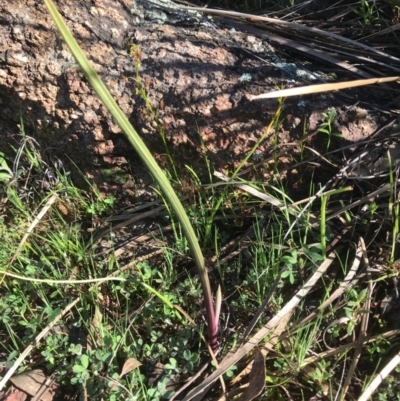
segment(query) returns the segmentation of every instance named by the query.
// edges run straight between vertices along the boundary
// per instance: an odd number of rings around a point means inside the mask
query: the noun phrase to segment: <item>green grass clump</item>
[[[278,141],[285,115],[282,99],[263,134],[232,171],[215,172],[203,144],[204,172],[189,166],[181,166],[170,151],[164,128],[156,123],[168,160],[167,172],[159,170],[147,149],[142,149],[143,159],[158,179],[154,185],[155,203],[135,205],[129,213],[119,209],[117,198],[101,196],[94,184],[86,181],[86,190],[76,187],[64,165],[45,158],[39,144],[22,131],[21,145],[10,158],[0,152],[0,238],[0,317],[1,353],[4,357],[0,390],[11,380],[9,376],[37,369],[55,380],[58,391],[71,394],[73,399],[162,400],[184,394],[187,400],[218,371],[230,398],[236,397],[250,380],[241,372],[255,360],[252,350],[267,368],[257,384],[264,399],[356,399],[397,350],[398,328],[378,306],[384,295],[396,291],[399,216],[397,164],[388,157],[388,173],[368,186],[359,176],[354,186],[332,155],[341,150],[340,134],[332,131],[336,113],[328,109],[318,130],[324,141],[314,141],[312,150],[306,146],[306,124],[301,138],[294,138],[295,146],[287,147]],[[87,77],[137,147],[135,130],[129,126],[73,42]],[[152,108],[140,80],[140,48],[131,46],[131,54],[136,65],[135,88],[143,98],[151,118],[158,122],[157,110]],[[373,396],[380,400],[393,399],[399,382],[393,373]],[[130,178],[105,169],[104,178],[117,181]],[[222,394],[217,384],[209,391],[216,400]],[[127,239],[120,228],[126,228],[132,235]],[[247,1],[244,8],[252,9],[257,4]],[[276,321],[273,333],[268,324]],[[242,349],[251,350],[237,358]],[[261,153],[261,144],[270,146]]]
[[[205,342],[201,284],[191,262],[186,239],[172,212],[166,206],[157,218],[157,228],[148,238],[155,255],[148,258],[136,257],[139,246],[129,258],[119,251],[114,228],[95,230],[100,219],[117,213],[117,223],[124,217],[113,197],[103,198],[92,184],[84,192],[74,185],[67,171],[55,171],[47,186],[37,185],[37,178],[50,168],[45,164],[38,145],[23,136],[17,170],[11,169],[1,184],[2,207],[0,261],[1,270],[15,276],[3,275],[0,291],[0,326],[3,337],[2,352],[7,356],[6,367],[10,368],[29,345],[34,347],[19,365],[16,374],[39,367],[46,375],[54,374],[59,389],[91,398],[152,400],[169,398],[210,359]],[[191,185],[189,202],[185,190],[180,194],[207,258],[214,290],[221,284],[223,297],[220,316],[220,359],[242,343],[243,334],[249,326],[256,332],[277,313],[329,254],[335,230],[327,221],[349,191],[346,186],[325,192],[310,203],[306,211],[291,198],[291,187],[281,174],[279,157],[271,156],[273,163],[261,166],[259,171],[249,170],[245,176],[239,168],[231,174],[235,179],[223,183],[215,182],[209,161],[205,158],[206,182],[202,181],[195,170],[188,168]],[[366,282],[361,280],[355,286],[344,289],[340,302],[330,304],[322,311],[317,310],[343,282],[354,260],[355,250],[350,246],[340,248],[339,244],[334,268],[293,313],[286,335],[281,337],[266,362],[267,366],[265,397],[283,398],[282,387],[296,398],[304,394],[334,395],[342,366],[350,357],[352,348],[339,349],[357,338],[360,319],[366,312]],[[373,375],[392,352],[394,346],[386,340],[392,331],[380,316],[371,320],[370,329],[377,339],[366,347],[359,363],[365,379]],[[362,222],[364,236],[368,237],[375,231],[374,220],[385,204],[377,203],[368,212],[369,220]],[[380,400],[393,393],[396,383],[390,380],[381,387]],[[228,384],[244,366],[240,363],[231,367],[224,376]],[[247,188],[269,195],[276,206],[247,192]],[[356,219],[355,210],[346,210],[344,222],[351,227]],[[268,172],[273,173],[274,186],[258,178]],[[53,202],[33,228],[29,229],[51,198]],[[35,338],[53,322],[54,326],[38,343]],[[394,207],[391,234],[397,236],[396,211]],[[101,237],[112,245],[106,253],[100,249]],[[308,160],[307,149],[297,154],[300,161]],[[339,350],[335,357],[322,356],[329,349]],[[389,269],[377,281],[387,280],[394,273]],[[86,282],[101,278],[120,279],[120,281]],[[60,313],[74,301],[74,307],[60,318]],[[397,193],[393,190],[386,196],[393,203]],[[164,205],[160,192],[160,201],[149,206],[158,208]],[[310,183],[310,196],[315,195],[315,185]],[[305,321],[310,313],[315,313],[314,321]],[[12,159],[3,158],[5,164],[12,166]],[[273,152],[280,151],[272,142]]]

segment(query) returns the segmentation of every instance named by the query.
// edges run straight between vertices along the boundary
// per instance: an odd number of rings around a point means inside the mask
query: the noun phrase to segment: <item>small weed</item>
[[[333,109],[327,113],[322,113],[322,114],[325,119],[325,121],[318,127],[318,131],[327,135],[328,136],[327,149],[328,151],[330,148],[332,137],[336,137],[341,138],[342,134],[341,133],[337,133],[333,131],[333,123],[336,117],[336,111],[337,110]]]
[[[11,169],[9,167],[7,161],[3,152],[0,152],[0,183],[6,183],[12,179],[13,177],[13,173]]]
[[[292,250],[290,255],[285,255],[281,257],[281,262],[283,262],[285,266],[285,270],[282,274],[282,278],[289,278],[289,280],[290,284],[294,284],[296,277],[295,265],[297,264],[297,252],[296,250]]]
[[[369,25],[375,19],[374,15],[376,12],[376,6],[375,1],[365,0],[359,0],[360,2],[358,7],[351,7],[352,10],[358,15],[362,18],[364,24]]]

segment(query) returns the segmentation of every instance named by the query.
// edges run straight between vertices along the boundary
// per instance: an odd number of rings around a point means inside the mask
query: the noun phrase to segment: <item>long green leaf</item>
[[[187,215],[179,199],[173,189],[167,178],[136,131],[132,126],[127,118],[114,100],[104,84],[94,70],[72,35],[59,12],[51,0],[44,0],[45,3],[57,27],[65,42],[68,46],[75,59],[82,69],[88,81],[117,123],[141,158],[160,187],[165,197],[170,204],[181,224],[193,255],[200,277],[204,293],[210,345],[214,348],[216,340],[217,328],[213,306],[211,290],[203,256],[195,233]]]

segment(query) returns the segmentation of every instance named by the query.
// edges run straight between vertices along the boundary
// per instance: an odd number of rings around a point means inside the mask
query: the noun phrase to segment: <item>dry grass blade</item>
[[[339,46],[331,44],[329,47],[323,44],[318,44],[314,43],[315,49],[315,51],[332,53],[334,51],[341,57],[351,61],[357,65],[372,65],[369,68],[370,72],[376,74],[377,76],[384,75],[381,67],[385,68],[396,73],[400,72],[399,68],[389,64],[375,60],[374,59],[353,53],[344,50]],[[372,66],[376,66],[378,69],[372,69]]]
[[[281,320],[281,321],[276,328],[272,337],[261,349],[261,352],[265,358],[269,351],[271,351],[277,343],[281,335],[286,328],[286,326],[289,321],[291,317],[292,313],[288,313],[285,318]],[[232,386],[238,383],[242,380],[244,376],[248,375],[252,369],[253,361],[251,361],[246,367],[243,371],[236,375],[236,376],[230,383],[231,387]],[[230,399],[229,394],[228,397]]]
[[[274,160],[278,159],[282,156],[287,156],[291,150],[299,147],[299,145],[296,141],[295,143],[286,143],[282,144],[282,143],[271,146],[267,149],[270,155],[266,158],[261,161],[256,163],[252,162],[252,163],[249,167],[245,168],[238,172],[237,177],[244,176],[258,168],[258,167],[266,165]],[[282,150],[277,151],[281,148]]]
[[[58,196],[55,192],[49,199],[41,210],[37,216],[28,228],[22,239],[19,244],[16,251],[13,256],[10,262],[11,265],[15,260],[20,252],[23,245],[26,241],[30,234],[50,208],[51,206],[58,197]]]
[[[231,185],[233,185],[249,193],[254,196],[275,206],[280,206],[282,205],[280,201],[270,196],[265,194],[246,184],[239,184],[235,183]],[[226,182],[229,182],[229,177],[228,177],[222,173],[215,171],[214,176]]]
[[[60,314],[56,316],[52,322],[44,328],[34,340],[33,343],[28,346],[21,354],[14,363],[12,367],[8,371],[0,382],[0,391],[1,391],[10,378],[18,368],[24,360],[30,353],[39,343],[44,336],[52,329],[61,318],[79,302],[80,298],[78,297],[65,308],[63,310]]]
[[[204,13],[248,20],[252,22],[266,22],[274,25],[278,25],[298,31],[307,32],[313,34],[313,36],[319,35],[335,39],[342,42],[347,43],[357,48],[365,50],[370,53],[374,53],[384,57],[394,62],[400,62],[400,59],[379,50],[354,40],[329,32],[314,27],[310,27],[305,25],[274,18],[258,16],[258,15],[237,12],[197,7],[181,7],[184,9],[199,11]]]
[[[400,353],[399,353],[395,355],[395,356],[382,370],[375,378],[366,389],[363,394],[359,397],[358,401],[366,401],[370,398],[372,394],[379,386],[382,382],[392,371],[392,370],[396,368],[396,366],[400,364]]]
[[[316,150],[311,147],[305,146],[305,150],[306,149],[311,152],[317,155],[317,157],[321,159],[326,163],[336,168],[338,167],[337,164],[334,163],[330,160],[324,156]],[[301,163],[297,164],[299,165],[303,164]],[[293,166],[294,168],[297,166]]]
[[[170,226],[161,227],[157,230],[150,231],[148,234],[145,234],[131,240],[124,242],[122,246],[117,248],[114,252],[115,257],[117,258],[125,253],[132,253],[136,249],[140,250],[148,243],[153,240],[154,244],[151,244],[152,247],[156,246],[161,249],[166,247],[168,243],[161,241],[163,240],[156,237],[161,234],[164,235],[173,230],[172,225],[168,225]],[[108,251],[104,251],[103,253],[111,252],[112,248]]]
[[[392,82],[400,80],[400,76],[395,76],[393,77],[375,78],[359,80],[344,82],[334,83],[320,84],[301,87],[286,89],[281,90],[254,96],[249,95],[249,100],[254,100],[272,98],[276,98],[292,96],[297,96],[302,95],[319,93],[351,88],[356,87],[389,82]]]
[[[278,286],[281,279],[283,272],[287,269],[285,265],[280,271],[275,279],[266,296],[263,302],[257,310],[253,318],[246,329],[244,334],[243,335],[243,343],[245,340],[254,328],[271,299],[272,296]]]
[[[328,257],[306,283],[282,309],[257,333],[244,345],[236,351],[233,355],[229,354],[220,364],[219,368],[215,371],[202,383],[190,392],[184,399],[184,401],[190,401],[196,397],[196,401],[202,399],[214,382],[232,366],[235,364],[253,349],[261,341],[274,330],[277,326],[288,314],[292,312],[309,292],[320,278],[324,274],[335,258],[335,254],[331,253]]]
[[[289,335],[295,331],[309,322],[315,318],[326,308],[331,305],[333,301],[340,297],[352,283],[360,265],[362,254],[362,250],[360,244],[357,248],[355,257],[352,265],[348,273],[340,285],[329,298],[320,305],[317,310],[311,313],[297,325],[290,330]]]
[[[165,209],[165,206],[160,206],[156,208],[133,216],[133,217],[130,216],[122,222],[117,224],[118,225],[113,226],[113,230],[115,230],[119,228],[126,227],[130,225],[146,218],[153,217],[157,216],[159,213]],[[110,228],[106,228],[95,236],[94,240],[94,244],[99,239],[110,233]]]
[[[57,323],[64,315],[68,312],[80,301],[80,296],[73,301],[56,316],[53,321],[46,326],[38,335],[34,340],[31,345],[26,348],[17,359],[9,370],[0,382],[0,391],[1,391],[15,371],[17,370],[19,366],[35,347],[37,347],[39,343],[46,335]],[[81,280],[87,282],[91,282],[95,281],[97,283],[90,287],[89,291],[93,289],[102,282],[108,281],[113,279],[113,275],[119,274],[119,270],[107,277],[101,279],[89,280]]]
[[[357,346],[358,342],[354,340],[354,342],[347,344],[341,346],[336,348],[325,351],[317,355],[304,359],[300,366],[302,368],[310,364],[314,363],[323,359],[326,359],[335,355],[344,353],[348,351]],[[382,334],[378,334],[370,337],[364,341],[363,345],[371,344],[378,340],[385,339],[393,339],[400,336],[400,329],[392,330]]]
[[[369,280],[368,284],[368,288],[366,296],[366,300],[364,304],[360,327],[359,336],[357,340],[357,345],[354,352],[353,358],[347,373],[339,398],[340,401],[344,400],[352,378],[361,355],[362,350],[365,338],[367,337],[367,332],[369,317],[368,311],[370,310],[373,287],[371,280]],[[368,272],[369,266],[366,249],[364,241],[362,237],[360,237],[359,242],[359,246],[362,251],[364,263]]]
[[[383,193],[388,192],[390,188],[390,184],[386,184],[382,186],[382,187],[358,200],[349,205],[348,205],[333,213],[328,216],[327,216],[326,220],[328,221],[334,218],[355,207],[374,200],[377,196]],[[400,180],[397,180],[397,183],[400,182]]]
[[[389,33],[393,33],[395,31],[400,29],[400,23],[398,23],[389,27],[373,33],[369,35],[363,37],[363,40],[368,39],[379,36],[384,35]]]
[[[317,198],[324,196],[324,192],[328,187],[330,185],[336,180],[337,176],[335,176],[329,180],[324,186],[320,188],[316,194],[310,197],[307,203],[303,208],[297,215],[295,219],[288,229],[283,239],[286,240],[289,236],[290,233],[298,222],[305,212]]]
[[[282,46],[287,47],[298,53],[304,53],[309,57],[311,56],[317,59],[323,60],[324,62],[329,63],[348,71],[363,78],[372,78],[372,75],[347,62],[347,61],[340,60],[332,56],[321,51],[316,50],[297,41],[286,38],[280,36],[257,28],[232,21],[229,21],[229,25],[239,30],[243,30],[256,36],[276,43]]]
[[[65,280],[41,279],[22,276],[5,271],[0,270],[0,274],[20,280],[24,281],[40,283],[51,284],[78,284],[95,283],[99,283],[107,281],[126,281],[126,279],[122,277],[109,277],[94,279],[89,279],[75,280],[71,279]]]

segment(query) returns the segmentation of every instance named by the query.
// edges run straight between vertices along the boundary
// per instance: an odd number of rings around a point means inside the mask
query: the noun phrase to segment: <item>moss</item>
[[[124,184],[130,180],[130,175],[119,168],[105,168],[101,170],[105,181],[120,184]]]

